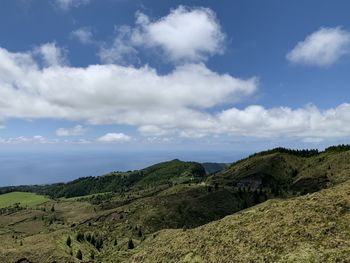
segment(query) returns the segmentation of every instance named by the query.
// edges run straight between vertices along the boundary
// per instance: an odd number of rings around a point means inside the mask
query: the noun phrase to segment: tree
[[[77,259],[82,260],[82,256],[83,258],[81,250],[79,249],[76,256]]]
[[[66,241],[66,245],[69,247],[71,247],[71,238],[69,235]]]
[[[129,239],[128,244],[128,249],[134,249],[134,244],[132,239]]]

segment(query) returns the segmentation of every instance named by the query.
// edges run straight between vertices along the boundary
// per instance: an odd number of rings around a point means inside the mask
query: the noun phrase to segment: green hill
[[[160,163],[141,170],[137,170],[128,172],[114,172],[101,176],[95,176],[83,177],[67,183],[62,183],[47,185],[21,186],[7,187],[0,188],[0,193],[4,193],[16,191],[31,192],[49,196],[53,198],[57,198],[64,197],[68,198],[95,194],[109,192],[119,193],[128,191],[136,186],[138,189],[150,187],[155,187],[168,184],[188,182],[202,179],[205,175],[205,170],[199,163],[191,162],[184,162],[176,159],[171,161]]]
[[[208,263],[247,262],[350,262],[350,227],[349,223],[350,217],[350,182],[309,195],[285,200],[271,200],[259,205],[192,230],[163,230],[150,237],[137,248],[137,253],[127,262],[152,262],[197,263],[204,262]]]
[[[128,262],[338,262],[348,262],[349,229],[346,223],[349,219],[350,165],[350,153],[348,145],[327,148],[323,153],[316,150],[292,150],[279,148],[255,154],[245,159],[238,161],[218,172],[208,175],[201,164],[176,160],[160,163],[138,171],[114,172],[103,176],[81,178],[68,183],[39,186],[27,186],[0,188],[0,193],[17,190],[44,194],[55,198],[39,205],[4,211],[0,216],[0,239],[4,245],[0,249],[0,262],[14,262],[24,257],[33,262],[81,262],[75,258],[80,249],[84,261],[109,263]],[[72,238],[70,246],[66,244],[68,237]],[[129,248],[131,240],[134,248]]]
[[[350,152],[346,146],[342,148],[334,148],[330,147],[323,152],[305,151],[296,151],[280,148],[256,154],[250,157],[233,164],[226,169],[214,176],[209,178],[208,183],[231,187],[244,188],[252,190],[259,189],[264,189],[273,196],[285,196],[313,192],[345,181],[350,178]]]

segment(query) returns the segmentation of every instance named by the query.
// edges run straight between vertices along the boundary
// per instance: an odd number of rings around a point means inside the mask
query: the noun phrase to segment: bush
[[[69,235],[66,241],[66,245],[69,247],[71,247],[71,238]]]
[[[132,239],[129,239],[128,244],[128,249],[134,249],[134,244]]]
[[[77,259],[82,260],[82,254],[81,250],[78,250],[76,257]]]

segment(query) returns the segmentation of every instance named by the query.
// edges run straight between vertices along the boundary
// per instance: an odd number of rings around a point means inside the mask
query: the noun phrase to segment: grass
[[[0,195],[0,208],[8,207],[18,203],[23,207],[32,207],[41,204],[50,200],[46,197],[41,195],[33,194],[35,193],[19,192],[13,192],[9,193]]]
[[[158,263],[162,262],[175,263],[203,262],[207,263],[246,262],[277,262],[281,263],[302,262],[350,262],[350,210],[350,182],[345,183],[310,195],[284,200],[270,200],[254,207],[194,229],[182,230],[163,230],[151,236],[136,249],[136,253],[128,262]]]
[[[209,177],[205,183],[170,184],[176,179],[188,179],[200,168],[195,164],[181,162],[177,160],[152,166],[139,173],[142,178],[149,176],[149,179],[137,181],[134,186],[117,193],[98,194],[94,196],[111,196],[98,203],[87,200],[93,196],[56,199],[52,200],[33,194],[21,192],[0,195],[0,207],[18,203],[27,208],[10,213],[0,214],[0,240],[3,245],[0,249],[0,262],[15,262],[24,256],[33,262],[81,262],[76,259],[77,250],[81,250],[83,254],[83,261],[89,261],[91,253],[95,254],[95,262],[115,263],[130,262],[205,263],[220,262],[350,262],[350,180],[349,152],[325,153],[307,158],[281,153],[255,156],[231,166],[215,175]],[[271,186],[290,187],[296,185],[307,186],[309,181],[327,176],[329,182],[328,189],[305,196],[270,200],[240,212],[244,208],[253,205],[252,191],[239,191],[232,185],[240,179],[255,174],[271,180],[266,182]],[[103,247],[100,252],[88,240],[76,240],[77,234],[88,234],[103,239]],[[127,245],[131,237],[136,249],[130,250]],[[72,245],[68,248],[66,241],[69,235],[72,239]],[[213,187],[214,182],[218,182],[218,188]]]

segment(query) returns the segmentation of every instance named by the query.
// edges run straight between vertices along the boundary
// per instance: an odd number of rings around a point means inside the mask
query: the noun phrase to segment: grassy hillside
[[[26,208],[6,210],[0,216],[0,239],[4,244],[0,249],[0,262],[15,262],[24,256],[33,262],[82,262],[77,259],[78,250],[82,252],[83,261],[110,263],[127,262],[328,262],[335,262],[343,257],[347,260],[349,229],[345,226],[350,208],[348,202],[350,166],[350,151],[345,147],[334,147],[323,152],[313,151],[294,151],[280,148],[256,154],[229,166],[220,172],[206,176],[203,166],[197,163],[174,160],[154,165],[141,170],[122,173],[116,172],[104,176],[82,178],[68,183],[43,186],[23,186],[19,188],[1,188],[0,192],[21,189],[49,194],[54,197],[77,197],[73,198],[58,198]],[[131,240],[134,248],[128,247]],[[67,245],[68,236],[72,241]]]
[[[264,203],[218,221],[213,222],[192,230],[163,230],[149,238],[137,248],[137,253],[127,262],[150,262],[154,263],[161,262],[211,262],[215,263],[238,262],[350,262],[350,227],[349,223],[350,217],[350,182],[335,187],[312,194],[287,200],[271,200]]]
[[[20,206],[27,207],[31,207],[45,202],[49,200],[49,199],[44,196],[38,195],[33,193],[19,192],[13,192],[9,193],[0,195],[0,208],[3,208],[11,206],[15,204],[19,204]]]
[[[252,189],[264,189],[269,192],[273,196],[282,196],[294,194],[303,194],[316,191],[339,183],[344,182],[350,178],[350,151],[345,147],[334,151],[332,148],[320,153],[316,152],[290,152],[278,149],[257,154],[233,164],[226,169],[214,176],[209,178],[208,182],[213,185],[216,184],[224,186]]]

